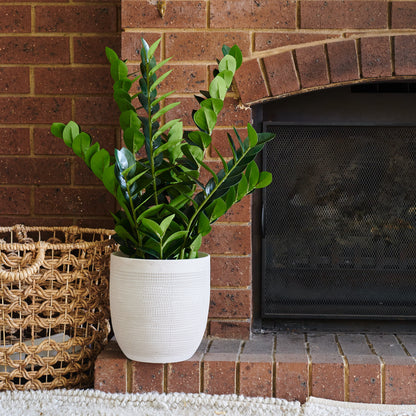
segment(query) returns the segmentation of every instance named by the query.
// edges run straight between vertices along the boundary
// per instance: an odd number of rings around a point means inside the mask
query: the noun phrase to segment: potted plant
[[[127,357],[133,360],[148,362],[171,362],[184,360],[193,355],[203,337],[208,315],[210,284],[210,255],[199,252],[203,237],[211,231],[211,225],[232,206],[254,190],[269,185],[272,179],[269,172],[260,172],[254,158],[274,135],[269,133],[257,133],[249,123],[246,138],[242,139],[234,128],[235,138],[227,134],[233,157],[227,160],[214,148],[222,163],[222,169],[216,173],[204,161],[204,153],[211,144],[211,136],[236,71],[242,62],[242,53],[236,45],[231,48],[224,46],[222,58],[207,91],[201,91],[202,95],[197,97],[198,107],[193,113],[196,131],[184,131],[182,122],[179,118],[162,123],[166,114],[180,103],[161,105],[174,91],[158,96],[157,87],[172,71],[158,75],[170,58],[158,63],[154,58],[160,39],[150,46],[142,39],[140,71],[129,75],[127,64],[112,50],[106,47],[106,54],[111,66],[111,74],[114,81],[114,98],[120,110],[120,121],[125,147],[115,150],[112,156],[72,121],[66,124],[54,123],[51,128],[52,133],[63,140],[87,165],[116,199],[121,209],[112,215],[115,222],[115,238],[120,250],[112,255],[110,277],[110,305],[113,328],[120,347]],[[203,184],[200,179],[200,169],[206,170],[210,179]],[[138,92],[131,91],[138,83]]]

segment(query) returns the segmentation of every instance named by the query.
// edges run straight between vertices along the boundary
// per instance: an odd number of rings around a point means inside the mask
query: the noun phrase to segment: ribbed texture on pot
[[[205,330],[208,314],[210,290],[210,256],[205,254],[196,259],[186,260],[148,260],[127,258],[119,253],[115,253],[111,256],[110,281],[110,305],[113,329],[120,348],[128,358],[136,361],[162,363],[182,361],[191,357],[199,346]]]

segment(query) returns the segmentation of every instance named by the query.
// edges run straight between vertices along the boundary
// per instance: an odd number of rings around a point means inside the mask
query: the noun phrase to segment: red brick
[[[41,158],[21,157],[17,158],[13,157],[2,157],[0,160],[1,171],[0,169],[0,184],[24,184],[28,185],[35,184],[69,184],[71,177],[71,164],[69,158]]]
[[[105,46],[109,47],[116,51],[119,55],[120,51],[120,34],[115,34],[114,36],[86,37],[73,37],[74,53],[74,63],[85,64],[108,64],[105,52]]]
[[[30,212],[30,189],[21,187],[17,188],[11,187],[0,187],[0,211],[2,215],[28,215]]]
[[[251,194],[250,196],[245,197],[240,201],[236,204],[231,207],[229,211],[221,217],[220,217],[218,221],[219,223],[226,222],[250,222],[251,218]]]
[[[35,76],[35,93],[38,94],[99,94],[112,92],[112,82],[109,68],[95,67],[87,68],[35,68],[34,74]]]
[[[243,56],[247,56],[250,49],[250,42],[249,33],[245,32],[200,32],[197,37],[195,33],[187,32],[177,32],[166,35],[166,50],[165,52],[167,57],[173,57],[171,62],[180,61],[211,61],[222,58],[222,47],[224,44],[230,46],[237,44],[242,51]]]
[[[167,393],[179,392],[188,393],[200,393],[201,388],[200,384],[202,361],[205,352],[207,348],[208,342],[206,338],[205,338],[193,356],[188,360],[181,362],[168,364],[167,369]]]
[[[396,75],[416,75],[416,36],[412,35],[405,35],[401,36],[396,36],[394,39],[395,72]]]
[[[377,355],[380,356],[384,363],[385,379],[385,384],[384,388],[385,394],[385,403],[390,404],[416,404],[416,363],[413,357],[408,356],[399,343],[397,339],[394,335],[381,335],[369,334],[368,338]]]
[[[142,47],[142,38],[150,45],[162,37],[161,33],[145,32],[122,32],[121,35],[122,42],[122,47],[121,54],[122,58],[132,62],[140,62],[140,51]],[[158,62],[161,60],[161,49],[160,44],[155,54],[155,57]]]
[[[209,335],[215,337],[221,338],[244,339],[250,339],[251,329],[250,322],[246,320],[223,320],[225,321],[217,320],[211,320],[209,324]]]
[[[0,97],[0,117],[3,123],[20,123],[23,121],[26,123],[51,123],[54,121],[65,120],[69,120],[71,115],[71,100],[66,98],[46,97]]]
[[[391,25],[392,29],[412,29],[416,28],[416,4],[412,1],[402,1],[400,2],[392,2],[391,19]]]
[[[5,216],[1,215],[0,219],[2,226],[12,226],[16,224],[24,224],[27,226],[37,226],[37,228],[40,224],[43,226],[66,226],[73,225],[72,220],[68,220],[68,218],[59,217],[27,216],[20,215],[12,216]],[[95,226],[95,228],[100,228],[103,226]]]
[[[214,286],[248,287],[251,283],[251,257],[219,257],[211,256],[211,285]]]
[[[306,88],[315,87],[328,84],[329,82],[328,72],[326,62],[326,58],[324,48],[322,45],[300,48],[296,50],[296,57],[299,73],[301,85],[302,88]]]
[[[378,357],[372,353],[367,343],[365,336],[360,334],[342,334],[338,336],[338,340],[348,363],[348,398],[350,402],[382,403],[381,390],[382,392],[381,380],[382,376],[381,371],[381,363]]]
[[[271,92],[273,96],[281,95],[298,90],[300,87],[292,54],[291,52],[285,52],[283,53],[277,54],[264,58],[264,63]]]
[[[212,318],[249,318],[251,315],[251,290],[245,289],[211,289],[211,295],[209,317]]]
[[[339,352],[334,336],[329,333],[324,335],[312,335],[308,336],[308,340],[312,364],[311,365],[311,393],[313,396],[336,400],[344,401],[344,364],[343,359]]]
[[[242,353],[240,355],[240,389],[239,394],[246,396],[253,396],[272,397],[273,393],[273,357],[274,339],[272,336],[261,335],[255,336],[245,343]]]
[[[19,67],[4,67],[0,69],[0,92],[5,93],[15,94],[24,93],[29,93],[30,89],[29,68],[25,67],[17,68]]]
[[[327,47],[329,63],[330,76],[332,82],[344,82],[359,79],[358,59],[357,55],[356,44],[354,40],[341,41],[343,42],[328,43]]]
[[[132,381],[131,392],[136,393],[155,392],[162,393],[164,389],[164,365],[162,364],[145,363],[132,361],[131,363],[132,371]]]
[[[99,7],[87,6],[35,6],[36,26],[36,31],[41,32],[73,32],[96,33],[108,33],[117,31],[117,10],[115,6],[103,6]]]
[[[295,29],[296,11],[296,0],[265,0],[261,2],[255,2],[251,0],[211,0],[210,5],[210,27],[215,28],[231,28],[235,29],[246,28],[277,29]]]
[[[234,141],[237,142],[237,139],[233,129],[218,128],[214,131],[212,135],[212,139],[210,151],[210,156],[213,158],[220,158],[214,148],[215,147],[218,151],[224,158],[228,158],[232,157],[232,151],[228,139],[227,133],[231,134]],[[241,128],[236,130],[243,141],[247,136],[247,128]]]
[[[84,161],[77,157],[73,162],[74,166],[74,172],[75,172],[73,180],[73,184],[77,186],[100,185],[102,183],[95,175],[87,166]]]
[[[170,28],[206,28],[206,2],[202,1],[181,1],[167,2],[165,16],[161,17],[155,4],[146,0],[138,0],[134,1],[124,1],[122,9],[121,23],[123,28],[161,28],[165,27]]]
[[[368,78],[384,77],[391,76],[392,71],[390,37],[385,36],[383,37],[375,37],[363,38],[360,40],[361,52],[361,66],[362,76]]]
[[[329,39],[340,37],[340,35],[332,34],[299,33],[293,32],[282,33],[266,32],[259,32],[254,34],[254,51],[262,51],[282,47],[314,42]]]
[[[74,99],[75,105],[75,114],[74,119],[81,125],[98,125],[103,126],[114,125],[118,125],[119,121],[120,112],[117,105],[114,101],[112,97],[78,97]]]
[[[201,90],[207,90],[207,82],[206,67],[201,65],[184,65],[165,65],[161,71],[161,74],[170,70],[172,71],[168,78],[160,84],[159,94],[173,90],[177,93],[197,93]]]
[[[29,129],[25,128],[0,128],[0,154],[7,155],[26,155],[30,153],[30,133]]]
[[[276,375],[276,383],[275,387],[276,397],[285,399],[290,401],[297,400],[304,403],[308,395],[309,384],[308,365],[308,358],[306,350],[305,338],[303,334],[295,334],[279,333],[276,337],[276,351],[275,355]]]
[[[31,30],[31,6],[0,6],[0,33],[29,33]]]
[[[108,393],[127,393],[127,360],[115,341],[110,341],[98,357],[95,363],[94,376],[94,388]]]
[[[251,103],[268,97],[268,93],[262,73],[259,61],[254,59],[252,60],[245,61],[235,75],[235,80],[241,99],[243,103]]]
[[[301,4],[301,13],[300,18],[301,24],[301,28],[306,29],[383,29],[387,29],[388,21],[388,3],[384,1],[339,0],[329,1],[318,0],[320,1],[303,1]]]
[[[115,205],[112,195],[108,193],[105,189],[85,188],[74,188],[56,187],[39,188],[35,190],[35,214],[40,215],[55,215],[59,214],[77,216],[77,215],[92,216],[102,215],[107,217],[109,211],[114,211]]]
[[[232,394],[236,393],[236,364],[241,342],[238,340],[214,340],[211,345],[209,350],[204,359],[203,393],[211,394]]]
[[[69,47],[69,37],[35,37],[26,36],[22,37],[0,37],[0,49],[2,53],[0,55],[0,63],[5,64],[67,64],[70,62]]]
[[[248,225],[227,225],[218,223],[213,225],[211,233],[204,237],[201,250],[213,254],[222,254],[245,255],[249,254],[251,251],[251,227]]]

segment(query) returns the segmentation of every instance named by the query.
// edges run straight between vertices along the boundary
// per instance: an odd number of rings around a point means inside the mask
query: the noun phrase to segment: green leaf
[[[210,222],[207,216],[202,212],[201,212],[199,216],[198,227],[198,233],[204,236],[210,233],[211,229]]]
[[[123,147],[123,148],[119,150],[117,149],[115,150],[115,154],[116,164],[119,168],[121,173],[132,167],[136,165],[136,160],[132,152],[128,149]],[[135,174],[131,171],[131,175]]]
[[[194,121],[197,126],[202,130],[211,135],[212,132],[215,126],[217,121],[217,117],[214,111],[209,108],[205,107],[201,107],[201,108],[197,110],[194,114]]]
[[[84,158],[84,160],[88,167],[91,168],[91,159],[94,154],[100,150],[100,147],[98,141],[91,146],[89,148],[86,152]]]
[[[63,131],[65,127],[65,124],[63,123],[53,123],[51,126],[51,133],[55,136],[62,139]]]
[[[106,56],[109,62],[111,63],[115,62],[119,60],[117,53],[115,51],[108,47],[106,47],[105,50]]]
[[[187,232],[183,230],[182,231],[178,231],[172,234],[164,241],[163,246],[164,248],[176,241],[180,241],[180,243],[182,243],[185,236],[186,236]],[[179,244],[178,248],[180,246]]]
[[[157,79],[151,86],[149,92],[151,92],[156,89],[156,88],[165,78],[169,76],[172,71],[173,70],[170,70],[163,74],[159,77]]]
[[[75,137],[72,144],[72,148],[75,154],[80,157],[83,158],[90,146],[91,140],[90,136],[86,133],[85,132],[81,132],[78,136]]]
[[[143,226],[150,231],[156,235],[159,239],[161,241],[165,233],[158,223],[152,220],[147,218],[143,218],[142,221]]]
[[[200,103],[201,107],[206,107],[212,110],[217,115],[219,114],[223,107],[224,103],[221,99],[215,98],[210,98],[204,100]]]
[[[210,223],[214,222],[215,221],[224,214],[227,210],[227,206],[226,202],[222,199],[218,198],[206,209],[207,215],[208,213]]]
[[[258,183],[260,174],[259,169],[256,162],[253,159],[253,161],[249,163],[245,172],[245,175],[248,181],[248,188],[249,192],[254,189],[255,189]]]
[[[226,71],[224,70],[231,71],[233,75],[234,74],[237,68],[237,64],[236,59],[232,56],[228,54],[220,61],[218,68],[219,72]]]
[[[171,57],[168,58],[160,62],[156,65],[150,70],[148,75],[151,76],[157,72],[160,69],[168,62],[173,58]]]
[[[199,234],[190,245],[190,250],[191,248],[192,253],[196,253],[197,254],[202,244],[202,236],[203,235]]]
[[[134,154],[138,152],[145,142],[145,136],[135,127],[128,127],[124,132],[123,138],[127,148]]]
[[[247,178],[243,175],[240,180],[238,184],[237,191],[237,200],[241,200],[247,194],[248,190],[248,182]]]
[[[128,78],[123,78],[116,81],[114,82],[113,87],[114,90],[118,90],[119,89],[129,92],[133,83],[133,81]]]
[[[256,187],[258,189],[266,187],[271,184],[272,180],[272,175],[270,172],[266,172],[264,171],[260,173],[260,177]]]
[[[228,88],[225,81],[222,77],[218,76],[216,76],[212,81],[210,84],[209,89],[209,93],[212,99],[213,98],[217,98],[223,101],[225,97],[227,92]]]
[[[175,217],[175,214],[172,214],[164,219],[160,224],[160,228],[162,229],[163,233],[164,236],[165,234],[172,222]]]
[[[103,173],[106,167],[110,165],[110,156],[107,150],[103,149],[101,149],[92,156],[91,161],[91,169],[98,178],[102,179],[103,177]]]
[[[140,128],[142,123],[141,122],[137,115],[136,111],[129,109],[129,110],[122,112],[119,119],[120,125],[123,130],[125,130],[130,127],[135,127],[138,129]]]
[[[161,38],[160,38],[154,42],[149,48],[147,53],[148,59],[151,59],[154,55],[155,52],[161,41]]]
[[[170,120],[170,121],[164,124],[154,133],[152,137],[152,141],[153,141],[167,130],[173,127],[174,125],[178,124],[181,126],[180,128],[182,132],[182,121],[181,123],[180,119],[173,119],[175,120]]]
[[[152,123],[153,123],[160,117],[164,114],[166,113],[180,104],[180,102],[175,102],[161,108],[157,113],[153,115],[151,119]]]
[[[235,45],[229,49],[228,54],[234,57],[236,61],[236,69],[238,69],[241,65],[243,61],[243,57],[242,53],[240,49],[237,45]]]
[[[72,148],[72,143],[74,139],[80,132],[79,126],[74,122],[70,120],[64,128],[62,133],[62,137],[64,141],[64,142],[67,146]]]
[[[117,61],[115,60],[111,62],[111,66],[110,69],[111,76],[114,81],[117,81],[121,79],[126,78],[128,74],[128,70],[127,66],[124,62],[119,59]]]
[[[227,89],[229,89],[232,83],[234,75],[231,71],[225,70],[224,70],[217,75],[217,76],[222,78],[223,79],[224,79]]]
[[[248,135],[250,147],[254,147],[258,142],[258,137],[257,133],[250,123],[248,123],[247,128]]]
[[[102,181],[107,190],[114,196],[116,195],[117,185],[117,183],[114,172],[115,165],[110,165],[105,167],[103,173],[102,177]]]
[[[114,229],[118,236],[124,240],[129,240],[135,244],[138,244],[137,240],[132,236],[132,234],[127,231],[126,228],[121,225],[117,224]]]

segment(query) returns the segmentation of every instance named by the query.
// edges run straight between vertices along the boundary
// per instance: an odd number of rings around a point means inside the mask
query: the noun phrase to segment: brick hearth
[[[95,370],[95,388],[107,392],[175,392],[221,394],[240,394],[248,396],[276,397],[304,402],[309,395],[318,397],[356,402],[402,404],[416,403],[416,334],[358,334],[344,333],[340,334],[318,333],[279,333],[274,335],[268,334],[254,336],[248,341],[233,339],[204,339],[195,355],[187,361],[171,364],[149,364],[131,361],[125,358],[115,341],[111,341],[97,359]]]

